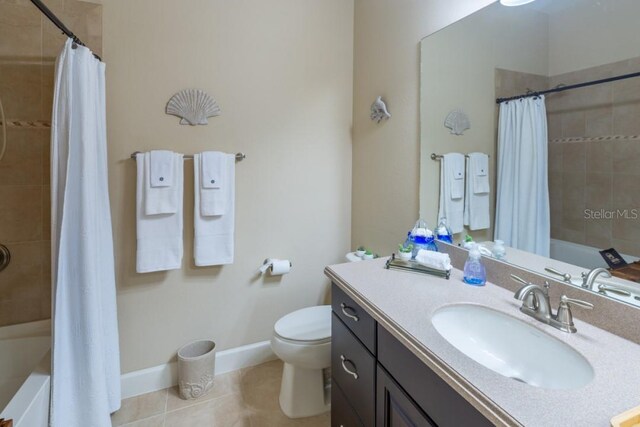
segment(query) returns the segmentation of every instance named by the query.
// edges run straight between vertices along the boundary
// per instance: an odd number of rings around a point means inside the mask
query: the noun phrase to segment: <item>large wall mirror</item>
[[[456,245],[468,234],[490,249],[496,239],[504,240],[507,247],[505,260],[626,303],[640,305],[640,275],[636,277],[634,261],[640,259],[640,24],[640,0],[537,0],[519,7],[507,7],[497,2],[422,40],[421,45],[421,169],[420,201],[421,216],[434,226],[441,218],[441,183],[447,178],[441,156],[448,153],[485,153],[488,157],[488,210],[477,215],[488,215],[488,226],[473,230],[468,226],[454,236]],[[593,269],[609,267],[600,252],[613,247],[630,266],[610,272]],[[466,159],[465,199],[471,197],[474,180]],[[456,110],[463,119],[457,129],[445,126],[445,119]]]

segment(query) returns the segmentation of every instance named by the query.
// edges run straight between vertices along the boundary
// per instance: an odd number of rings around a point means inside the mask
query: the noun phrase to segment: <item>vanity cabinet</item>
[[[481,427],[493,425],[470,404],[390,333],[378,324],[370,315],[334,283],[332,291],[332,414],[332,427],[449,427],[469,426]]]
[[[381,427],[434,427],[436,426],[430,419],[413,401],[406,393],[389,375],[379,364],[377,370],[377,399],[376,426]]]

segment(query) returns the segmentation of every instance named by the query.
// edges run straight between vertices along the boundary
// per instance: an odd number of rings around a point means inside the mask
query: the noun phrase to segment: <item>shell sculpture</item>
[[[373,103],[371,107],[371,113],[370,118],[378,123],[384,120],[390,119],[391,115],[388,110],[385,102],[383,101],[381,96],[378,96],[376,100]]]
[[[460,109],[455,109],[449,113],[445,119],[445,123],[444,124],[446,128],[450,129],[450,133],[456,135],[463,135],[464,131],[468,130],[471,126],[468,116]]]
[[[221,115],[221,110],[216,101],[204,91],[195,89],[185,89],[173,95],[166,105],[166,114],[174,115],[181,118],[180,125],[208,125],[207,118]]]

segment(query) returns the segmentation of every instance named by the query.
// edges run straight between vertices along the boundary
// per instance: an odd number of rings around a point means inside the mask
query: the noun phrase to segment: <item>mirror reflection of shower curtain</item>
[[[56,67],[51,146],[53,326],[50,425],[54,427],[111,427],[110,414],[120,408],[120,375],[112,230],[108,190],[105,103],[105,65],[93,57],[90,50],[81,46],[74,48],[69,38],[57,60]]]
[[[548,179],[548,141],[547,120],[544,96],[525,98],[500,104],[498,148],[497,188],[495,239],[501,239],[509,246],[548,257],[550,249],[550,217]]]

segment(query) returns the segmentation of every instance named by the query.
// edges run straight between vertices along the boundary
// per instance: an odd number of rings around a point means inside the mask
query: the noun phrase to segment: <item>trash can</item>
[[[206,394],[214,386],[215,370],[215,342],[210,340],[199,340],[188,343],[178,350],[178,382],[180,397],[186,400],[196,399]]]

